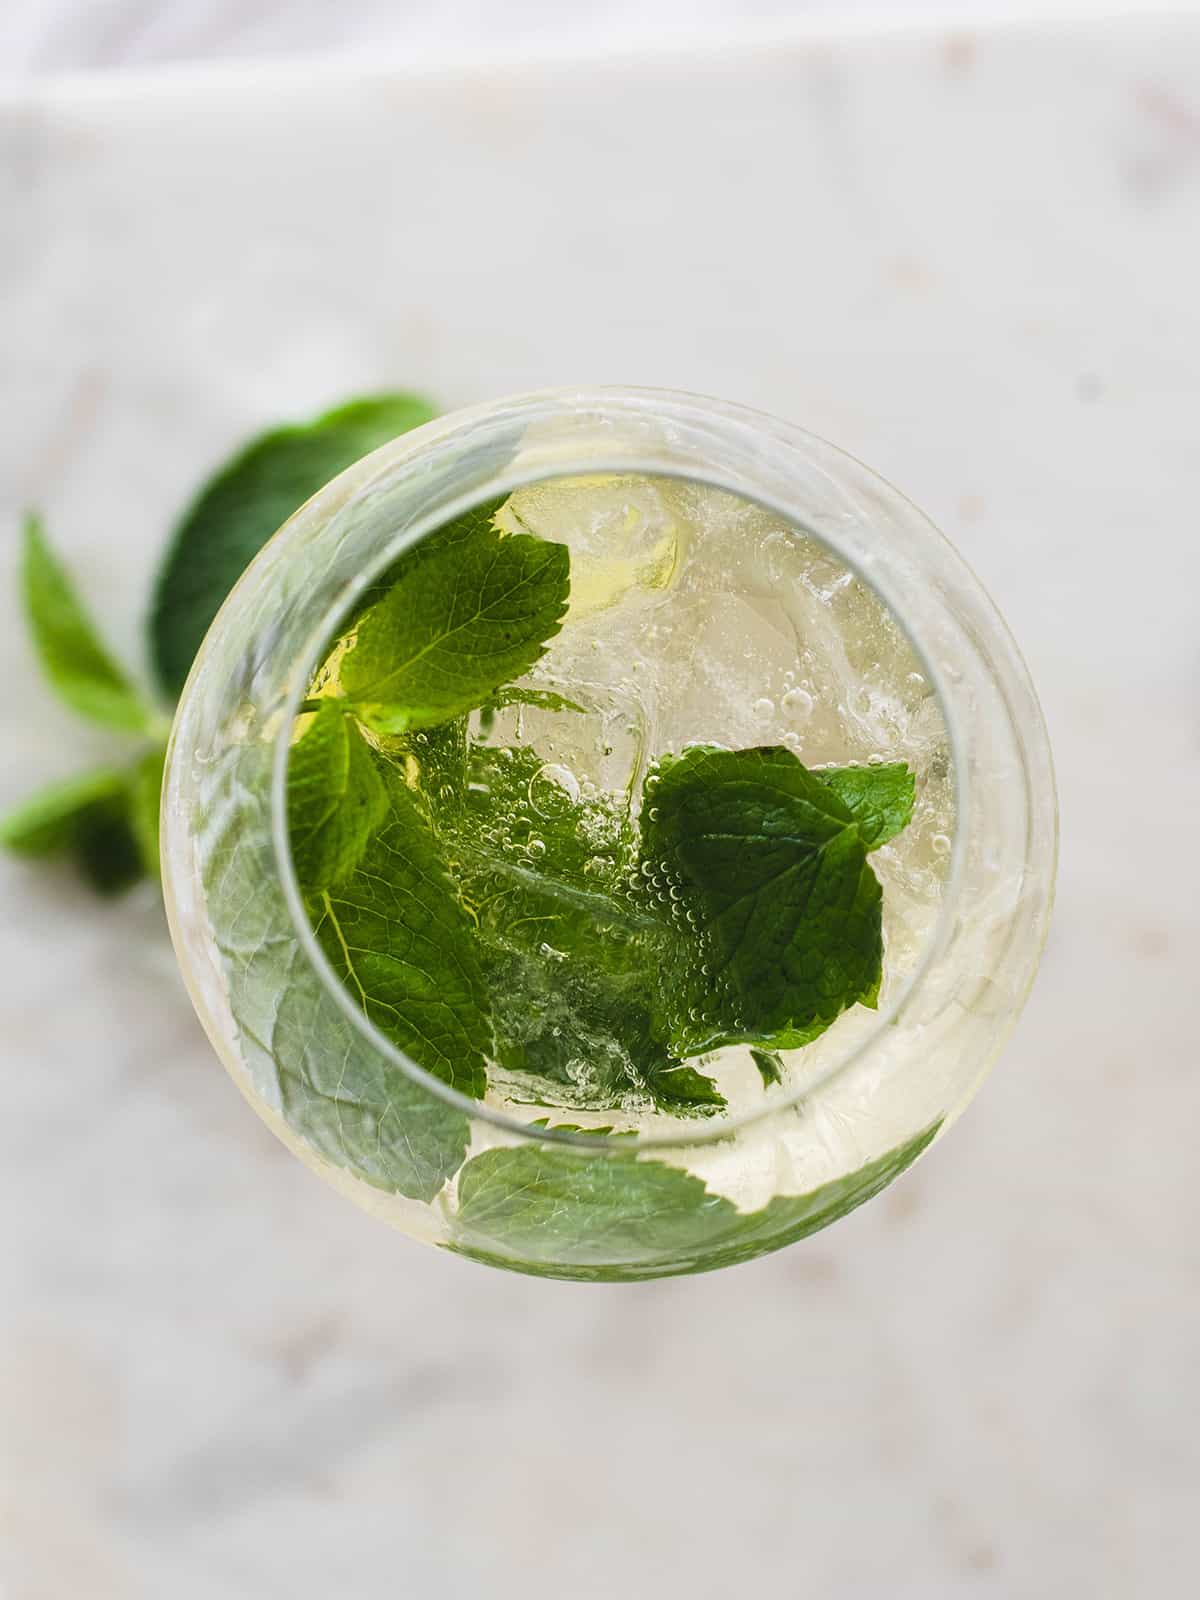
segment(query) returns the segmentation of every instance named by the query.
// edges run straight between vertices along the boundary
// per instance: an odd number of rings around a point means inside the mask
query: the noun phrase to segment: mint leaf
[[[86,825],[89,817],[123,799],[127,785],[127,774],[115,769],[105,769],[48,786],[6,815],[0,822],[0,845],[14,853],[34,857],[47,857],[69,852],[77,841],[80,828]]]
[[[166,744],[153,747],[136,762],[127,777],[130,826],[137,841],[142,863],[147,875],[158,878],[160,871],[159,843],[161,798],[166,751]]]
[[[631,1132],[617,1132],[613,1126],[603,1126],[585,1127],[580,1124],[566,1122],[562,1123],[551,1123],[549,1117],[534,1119],[528,1126],[553,1129],[556,1133],[585,1134],[591,1137],[612,1137],[618,1139],[629,1139],[637,1136]]]
[[[372,1185],[427,1202],[462,1164],[470,1139],[469,1120],[370,1045],[340,1007],[295,937],[295,930],[277,892],[273,854],[269,848],[271,745],[255,742],[221,748],[206,775],[205,796],[194,817],[194,835],[242,1060],[255,1091],[269,1107],[277,1108],[292,1131],[326,1159]]]
[[[351,646],[340,665],[340,687],[364,722],[380,732],[393,734],[433,726],[483,704],[500,686],[526,672],[542,655],[546,641],[559,631],[569,592],[569,556],[566,546],[527,535],[503,535],[492,526],[495,502],[472,510],[414,550],[385,596],[359,618]]]
[[[492,1263],[536,1270],[539,1263],[553,1275],[586,1277],[656,1275],[664,1262],[681,1262],[676,1271],[699,1265],[704,1249],[731,1230],[738,1214],[729,1199],[710,1193],[701,1180],[683,1169],[620,1150],[611,1154],[529,1143],[515,1148],[488,1150],[466,1162],[459,1176],[457,1222],[460,1240],[456,1248],[473,1255],[486,1250]],[[517,1258],[506,1264],[503,1252],[511,1252]]]
[[[655,1037],[653,1058],[645,1061],[642,1069],[649,1092],[660,1108],[681,1114],[710,1115],[725,1107],[727,1102],[712,1080],[691,1066],[668,1053],[668,1044]],[[656,1032],[660,1026],[655,1012]]]
[[[497,711],[511,705],[523,705],[551,711],[569,711],[582,713],[585,707],[555,692],[517,686],[498,689],[482,706],[479,713],[479,725],[481,733],[485,736],[491,732]]]
[[[286,984],[274,1010],[269,1046],[278,1076],[281,1106],[288,1123],[327,1157],[374,1186],[428,1202],[436,1196],[450,1176],[461,1167],[470,1141],[469,1120],[353,1037],[350,1023],[343,1017],[331,1018],[326,1000],[298,976]]]
[[[752,1049],[750,1053],[764,1086],[769,1087],[782,1081],[783,1073],[783,1064],[778,1053]]]
[[[622,972],[610,954],[582,946],[539,957],[533,950],[512,952],[484,934],[482,956],[491,991],[496,1058],[506,1070],[559,1087],[573,1104],[608,1110],[628,1108],[640,1099],[678,1115],[710,1115],[726,1104],[712,1080],[674,1056],[661,1025],[643,955],[639,964],[632,959],[638,946],[626,945],[630,965]],[[621,938],[617,929],[601,924],[593,935],[598,940]],[[561,922],[556,924],[557,936],[569,947]]]
[[[470,754],[468,719],[464,716],[393,743],[385,737],[381,741],[382,747],[407,767],[415,764],[420,791],[441,818],[460,814],[465,801]]]
[[[551,1277],[613,1281],[701,1271],[745,1261],[827,1227],[875,1195],[910,1165],[936,1136],[940,1122],[854,1172],[799,1196],[777,1196],[757,1211],[744,1213],[686,1170],[621,1149],[609,1154],[533,1145],[486,1151],[468,1161],[459,1174],[456,1251],[489,1264]]]
[[[715,1009],[724,1041],[774,1042],[782,1035],[812,1035],[855,1001],[874,1002],[882,972],[881,892],[853,815],[829,785],[813,776],[786,748],[768,747],[734,751],[699,745],[663,761],[647,783],[643,815],[644,857],[667,872],[696,918],[713,981],[707,1009]]]
[[[105,895],[119,893],[149,873],[157,877],[157,808],[164,750],[155,746],[128,770],[104,769],[45,788],[0,821],[0,845],[18,854],[45,858],[57,856],[72,857],[92,886]],[[149,831],[150,793],[153,789],[153,836]]]
[[[498,709],[513,705],[523,705],[551,711],[569,711],[583,714],[585,707],[556,692],[515,685],[497,690],[486,703],[485,710]]]
[[[73,848],[74,858],[93,888],[103,895],[115,895],[123,892],[146,876],[146,864],[139,836],[132,822],[129,794],[127,790],[120,798],[97,808],[81,818]]]
[[[483,963],[491,992],[496,1059],[507,1069],[562,1086],[575,1102],[613,1109],[640,1095],[681,1114],[709,1114],[726,1103],[710,1080],[682,1062],[670,1048],[655,979],[664,959],[661,945],[675,934],[622,895],[619,885],[632,866],[633,834],[606,806],[576,801],[531,748],[483,748],[471,752],[464,811],[439,814],[439,828],[466,901],[475,911]]]
[[[25,607],[41,665],[60,697],[77,712],[93,721],[133,731],[143,731],[154,717],[120,667],[106,651],[83,607],[69,577],[47,543],[39,519],[31,514],[25,519],[22,584]]]
[[[411,394],[391,393],[355,400],[304,424],[285,426],[260,435],[238,453],[207,482],[178,523],[156,585],[149,628],[155,670],[163,689],[177,696],[209,626],[229,591],[270,536],[306,501],[341,471],[391,439],[432,419],[436,413],[427,401]]]
[[[389,810],[389,797],[372,752],[342,706],[331,700],[324,703],[289,754],[287,794],[289,829],[294,866],[302,888],[308,892],[326,889],[354,870]]]
[[[907,826],[912,818],[915,796],[915,779],[905,762],[862,766],[848,766],[813,771],[812,776],[830,788],[844,804],[853,816],[866,849],[871,852],[889,841]]]
[[[486,1088],[485,1056],[491,1042],[487,993],[477,953],[474,929],[444,862],[441,848],[417,799],[396,774],[387,774],[389,815],[348,877],[308,897],[314,929],[335,971],[373,1023],[419,1064],[465,1094],[480,1097]]]

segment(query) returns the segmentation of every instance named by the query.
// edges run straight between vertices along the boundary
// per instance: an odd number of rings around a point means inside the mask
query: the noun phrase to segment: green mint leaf
[[[530,1143],[514,1148],[488,1150],[466,1162],[459,1176],[457,1221],[461,1242],[457,1248],[474,1255],[484,1251],[493,1264],[505,1265],[503,1251],[511,1251],[525,1270],[541,1261],[554,1276],[624,1276],[622,1270],[649,1264],[644,1275],[655,1275],[664,1260],[695,1264],[714,1237],[726,1235],[738,1214],[728,1199],[710,1193],[698,1177],[658,1160],[640,1160],[631,1152],[598,1153]]]
[[[356,461],[397,436],[432,419],[436,413],[425,399],[405,393],[389,393],[353,401],[304,424],[284,426],[259,436],[238,453],[205,484],[177,526],[157,582],[149,624],[152,655],[160,685],[171,696],[178,694],[209,626],[225,598],[254,556],[281,525],[323,486]]]
[[[679,1114],[710,1115],[725,1107],[727,1102],[712,1080],[684,1062],[675,1060],[665,1052],[668,1046],[655,1040],[655,1056],[642,1067],[649,1090],[656,1103],[662,1108]]]
[[[105,895],[118,893],[148,874],[157,876],[157,797],[161,782],[163,751],[156,746],[128,770],[104,769],[45,788],[0,821],[0,845],[18,854],[33,857],[72,857],[92,886]],[[146,812],[150,787],[154,790],[154,835],[151,843]]]
[[[585,713],[585,707],[556,692],[516,685],[499,689],[484,703],[479,712],[479,725],[481,734],[486,737],[492,731],[497,711],[511,705],[527,706],[550,711],[569,711],[577,713]]]
[[[787,749],[770,747],[733,751],[699,745],[662,762],[645,787],[643,856],[669,874],[697,919],[713,980],[706,1006],[716,1012],[720,1038],[773,1043],[780,1035],[813,1034],[855,1001],[873,1002],[882,972],[881,892],[853,815],[829,785],[818,780]]]
[[[469,1120],[368,1043],[334,999],[295,937],[295,930],[277,892],[273,852],[264,846],[270,830],[271,745],[256,742],[222,748],[208,773],[206,797],[193,818],[195,839],[241,1056],[256,1093],[280,1112],[291,1131],[328,1161],[376,1187],[425,1201],[431,1200],[463,1162],[470,1139]]]
[[[915,796],[915,779],[905,762],[863,766],[848,766],[814,771],[812,775],[835,793],[853,816],[867,851],[872,851],[887,843],[908,825],[912,818]]]
[[[281,1106],[287,1122],[327,1157],[375,1187],[429,1202],[462,1165],[470,1140],[469,1120],[412,1080],[406,1072],[376,1054],[364,1051],[346,1018],[331,1019],[326,1001],[301,980],[287,983],[275,1006],[269,1046],[278,1077]]]
[[[130,825],[137,841],[143,866],[147,875],[157,878],[160,874],[159,842],[161,799],[166,751],[163,743],[148,750],[135,764],[127,776]]]
[[[750,1053],[762,1080],[764,1087],[769,1087],[782,1081],[783,1073],[783,1063],[777,1053],[752,1048]]]
[[[527,535],[504,535],[493,527],[495,502],[473,510],[417,547],[385,596],[359,618],[351,646],[340,665],[340,687],[364,722],[381,733],[395,734],[433,726],[484,704],[500,686],[524,673],[542,656],[546,642],[559,630],[569,591],[569,556],[566,546]]]
[[[548,1117],[535,1119],[528,1126],[546,1128],[560,1133],[583,1134],[593,1137],[612,1137],[618,1139],[629,1139],[637,1136],[632,1132],[617,1132],[613,1126],[605,1125],[590,1127],[568,1122],[552,1123]]]
[[[619,884],[632,867],[633,831],[604,805],[581,803],[570,795],[532,748],[483,748],[471,752],[465,810],[439,816],[439,825],[464,896],[476,915],[482,956],[491,991],[496,1059],[508,1070],[562,1087],[574,1101],[612,1110],[642,1096],[675,1113],[709,1115],[726,1103],[709,1079],[680,1061],[670,1047],[657,996],[656,975],[663,963],[662,944],[676,935],[621,895]]]
[[[69,853],[75,845],[80,829],[90,815],[123,799],[127,785],[126,773],[115,769],[104,769],[48,786],[6,815],[0,822],[0,845],[14,853],[34,857],[46,857]]]
[[[147,870],[141,842],[132,820],[129,790],[119,798],[81,817],[72,852],[85,876],[96,891],[107,896],[120,894],[145,877]]]
[[[294,866],[303,891],[310,892],[327,889],[353,872],[389,810],[389,795],[370,749],[340,703],[326,701],[290,752],[287,791],[289,829]]]
[[[479,1098],[487,1087],[485,1057],[491,1042],[487,993],[477,953],[475,931],[445,864],[441,848],[420,804],[397,775],[387,774],[389,816],[366,848],[357,867],[343,880],[308,898],[314,929],[334,969],[371,1021],[421,1066],[463,1092]]]
[[[802,1028],[781,1029],[770,1035],[768,1039],[758,1041],[768,1043],[775,1051],[799,1049],[812,1042],[831,1026],[836,1017],[820,1019]],[[859,1002],[874,1008],[877,999],[878,983],[859,997]]]
[[[468,719],[464,716],[398,740],[380,738],[381,748],[408,771],[414,767],[419,789],[441,821],[460,815],[465,801],[470,754]]]
[[[31,515],[25,519],[22,584],[25,607],[39,658],[45,674],[62,699],[82,716],[105,725],[141,732],[153,721],[153,712],[144,704],[136,689],[102,644],[66,572],[46,541],[39,518]]]
[[[528,706],[551,711],[569,711],[582,714],[586,709],[581,705],[556,692],[514,685],[497,690],[486,703],[484,710],[490,711],[513,705]]]
[[[707,1270],[747,1260],[791,1243],[833,1223],[878,1193],[925,1150],[940,1128],[939,1122],[856,1171],[799,1196],[777,1196],[756,1212],[740,1212],[727,1198],[710,1192],[699,1178],[677,1167],[624,1150],[605,1155],[557,1147],[531,1145],[486,1151],[466,1162],[458,1178],[458,1240],[449,1248],[489,1264],[552,1277],[613,1281]]]

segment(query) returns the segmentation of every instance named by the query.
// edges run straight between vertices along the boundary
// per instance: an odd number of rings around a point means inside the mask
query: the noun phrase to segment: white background
[[[11,573],[19,508],[38,503],[118,648],[140,661],[140,613],[165,529],[199,475],[252,429],[391,382],[426,389],[447,406],[554,382],[661,382],[759,404],[836,439],[899,483],[953,535],[1009,616],[1041,689],[1059,764],[1064,830],[1059,906],[1042,974],[1007,1056],[963,1123],[887,1195],[824,1235],[768,1260],[715,1276],[621,1289],[508,1278],[410,1244],[357,1214],[273,1144],[214,1063],[177,981],[152,893],[99,909],[65,876],[0,862],[0,1227],[0,1591],[6,1600],[324,1600],[328,1596],[724,1599],[732,1593],[947,1600],[986,1595],[1104,1600],[1181,1591],[1197,1564],[1199,1270],[1195,1175],[1200,1096],[1193,999],[1200,954],[1194,826],[1200,813],[1200,313],[1200,30],[1141,20],[1010,27],[796,28],[787,39],[470,71],[294,67],[28,84],[0,103],[0,554]],[[61,710],[36,678],[7,577],[0,592],[0,804],[112,750]],[[226,51],[248,13],[227,5],[202,50],[139,21],[119,47],[80,31],[28,33],[27,62],[48,68]]]

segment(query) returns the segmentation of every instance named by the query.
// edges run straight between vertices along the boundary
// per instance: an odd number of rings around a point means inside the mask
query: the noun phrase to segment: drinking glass
[[[920,510],[853,458],[799,428],[729,403],[663,391],[600,389],[533,394],[458,412],[398,438],[342,473],[289,519],[245,572],[212,625],[181,697],[170,746],[164,796],[162,848],[166,900],[175,948],[196,1009],[220,1058],[258,1115],[310,1168],[368,1212],[417,1238],[492,1265],[561,1278],[627,1280],[702,1270],[748,1259],[813,1233],[875,1194],[943,1134],[971,1097],[1017,1018],[1038,964],[1052,900],[1057,812],[1046,729],[1027,672],[1008,630],[977,580]],[[284,797],[293,720],[326,647],[373,580],[426,535],[472,506],[545,479],[629,473],[702,483],[765,507],[867,583],[907,634],[944,719],[955,802],[938,917],[911,969],[842,1045],[834,1029],[799,1081],[768,1088],[751,1112],[705,1120],[659,1120],[622,1138],[537,1125],[494,1095],[469,1100],[414,1062],[374,1027],[330,968],[306,917],[290,857]]]

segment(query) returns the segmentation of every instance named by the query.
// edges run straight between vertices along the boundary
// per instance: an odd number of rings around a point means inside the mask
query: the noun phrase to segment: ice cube
[[[649,737],[647,707],[635,689],[536,670],[515,687],[517,693],[530,689],[532,702],[503,705],[491,717],[475,714],[472,737],[493,746],[527,746],[537,751],[545,767],[539,791],[530,797],[535,810],[558,803],[599,800],[618,815],[626,815],[641,784],[648,755]]]
[[[528,532],[569,546],[571,561],[570,617],[575,620],[615,604],[632,589],[663,590],[670,583],[678,561],[682,522],[668,483],[635,476],[598,475],[542,482],[516,491],[499,513],[498,525],[511,532]]]

